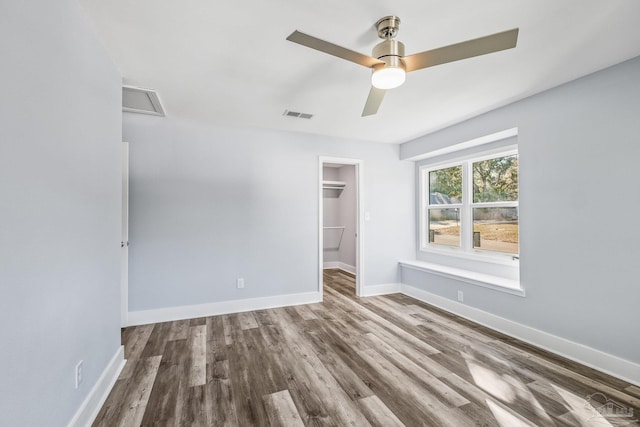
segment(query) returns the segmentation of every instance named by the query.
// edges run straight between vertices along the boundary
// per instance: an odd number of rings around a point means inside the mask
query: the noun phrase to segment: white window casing
[[[473,231],[474,227],[473,208],[518,208],[518,201],[481,202],[473,203],[473,163],[485,160],[516,155],[518,154],[517,147],[508,147],[501,151],[475,155],[443,162],[425,164],[419,167],[419,197],[420,211],[419,232],[420,252],[435,252],[441,254],[447,254],[480,260],[493,261],[510,264],[517,263],[519,258],[519,253],[510,253],[500,252],[479,248],[474,248],[473,241]],[[458,166],[462,166],[462,203],[438,204],[430,204],[429,172]],[[433,243],[429,243],[429,209],[459,209],[460,217],[460,246],[456,247]]]

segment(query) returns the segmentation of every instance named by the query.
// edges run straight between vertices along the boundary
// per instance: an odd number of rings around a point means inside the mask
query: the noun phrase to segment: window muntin
[[[439,167],[431,167],[425,166],[421,167],[422,198],[421,249],[450,250],[498,256],[511,256],[519,254],[518,185],[518,153],[514,151],[489,156],[479,157]]]

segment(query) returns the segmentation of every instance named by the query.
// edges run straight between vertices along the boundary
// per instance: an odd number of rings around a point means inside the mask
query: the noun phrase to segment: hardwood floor
[[[353,276],[337,270],[326,270],[323,303],[131,327],[122,332],[127,364],[95,421],[94,426],[295,426],[318,425],[347,426],[562,426],[640,426],[640,388],[523,343],[400,294],[356,299]],[[608,404],[617,415],[600,416],[593,408]]]

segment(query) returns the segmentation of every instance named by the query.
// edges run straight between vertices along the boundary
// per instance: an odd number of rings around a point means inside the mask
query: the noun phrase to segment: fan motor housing
[[[399,67],[401,66],[401,59],[405,54],[405,48],[403,43],[392,39],[387,39],[373,47],[372,56],[380,60],[385,62],[388,66]]]

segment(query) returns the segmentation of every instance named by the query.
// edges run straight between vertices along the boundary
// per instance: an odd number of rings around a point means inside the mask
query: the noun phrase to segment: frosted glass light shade
[[[397,67],[390,67],[388,66],[374,71],[371,78],[372,85],[377,88],[386,90],[395,88],[401,85],[405,82],[406,74],[403,68]]]

